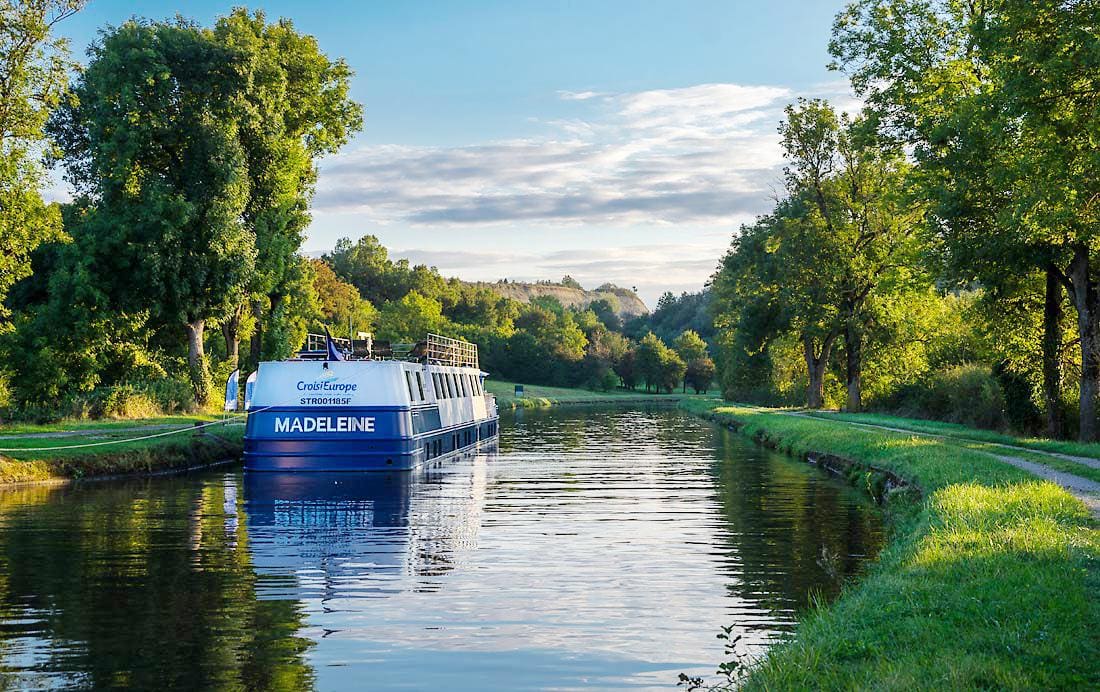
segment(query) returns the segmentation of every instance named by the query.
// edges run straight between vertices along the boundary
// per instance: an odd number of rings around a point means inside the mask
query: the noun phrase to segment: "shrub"
[[[1002,429],[1006,427],[1005,404],[1004,392],[1000,383],[987,366],[972,364],[966,364],[933,373],[916,383],[905,385],[874,408],[881,408],[902,416],[933,419],[989,429]]]
[[[141,418],[189,410],[192,405],[191,389],[187,382],[175,379],[165,379],[159,381],[96,387],[90,391],[73,394],[52,401],[26,402],[20,405],[13,405],[5,411],[6,417],[15,420],[42,423],[71,418],[79,419],[98,418]]]

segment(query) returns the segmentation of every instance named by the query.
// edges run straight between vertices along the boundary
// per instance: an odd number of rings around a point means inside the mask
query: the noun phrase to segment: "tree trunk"
[[[803,337],[804,351],[808,371],[807,408],[820,408],[824,405],[823,386],[825,372],[827,368],[832,345],[835,335],[830,335],[824,340],[819,354],[815,348],[813,339],[809,337]]]
[[[250,367],[257,367],[262,359],[263,351],[262,347],[263,335],[263,312],[264,310],[263,301],[257,300],[252,303],[252,309],[255,320],[255,326],[250,341],[250,356],[252,363]]]
[[[226,343],[227,361],[230,365],[230,371],[237,369],[239,365],[239,348],[240,340],[239,335],[241,319],[244,306],[239,304],[235,309],[223,322],[221,326],[221,330]]]
[[[1061,322],[1063,318],[1062,287],[1057,268],[1052,263],[1046,267],[1046,280],[1043,322],[1042,359],[1043,381],[1043,394],[1046,417],[1046,435],[1051,438],[1060,438],[1064,432],[1064,424],[1061,403],[1061,362],[1060,358],[1061,338]]]
[[[1070,266],[1069,279],[1072,285],[1074,302],[1078,317],[1078,330],[1081,358],[1079,417],[1079,440],[1089,442],[1096,439],[1096,401],[1100,364],[1097,351],[1097,299],[1096,288],[1090,276],[1090,263],[1087,247],[1077,245],[1074,249],[1074,256]]]
[[[862,352],[862,333],[856,328],[849,324],[846,328],[845,335],[845,350],[847,393],[847,411],[852,412],[858,412],[862,409],[861,392]]]
[[[187,323],[186,327],[189,348],[188,357],[189,373],[192,385],[195,403],[203,407],[209,401],[211,388],[208,374],[203,342],[205,321],[200,318]]]

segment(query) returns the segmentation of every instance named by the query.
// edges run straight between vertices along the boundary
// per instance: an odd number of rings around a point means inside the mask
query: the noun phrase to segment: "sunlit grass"
[[[0,425],[0,436],[75,431],[103,431],[155,425],[185,425],[198,421],[206,422],[222,418],[219,414],[196,413],[186,414],[168,415],[134,419],[81,419],[65,420],[49,424],[15,423]]]
[[[920,500],[907,493],[886,507],[892,529],[892,540],[866,578],[847,588],[839,600],[805,615],[792,641],[775,646],[757,666],[746,683],[746,689],[991,689],[1098,688],[1100,669],[1094,663],[1100,639],[1100,535],[1085,505],[1061,488],[973,449],[932,439],[846,426],[839,422],[790,416],[759,408],[683,401],[686,409],[740,425],[742,431],[800,455],[811,451],[831,454],[889,470],[923,489]]]
[[[215,427],[209,434],[198,436],[189,431],[177,435],[87,448],[0,452],[0,484],[86,477],[91,476],[154,472],[203,465],[217,461],[239,457],[243,444],[244,426]],[[1,440],[3,448],[58,447],[80,444],[80,438],[65,438]]]

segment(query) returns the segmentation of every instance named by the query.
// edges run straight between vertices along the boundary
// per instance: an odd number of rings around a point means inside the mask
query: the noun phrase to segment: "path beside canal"
[[[874,429],[937,440],[949,444],[958,443],[1059,485],[1083,502],[1096,519],[1100,519],[1100,482],[1065,471],[1052,468],[1048,464],[1052,461],[1061,460],[1100,470],[1100,459],[1065,454],[995,442],[990,442],[959,435],[938,434],[918,431],[913,429],[833,418],[832,423],[860,428]],[[823,414],[811,414],[799,411],[784,411],[783,414],[821,420],[825,419]],[[1002,449],[1017,452],[1013,456],[992,451],[988,448]],[[1038,460],[1029,460],[1023,456],[1041,459],[1046,456],[1047,465]]]

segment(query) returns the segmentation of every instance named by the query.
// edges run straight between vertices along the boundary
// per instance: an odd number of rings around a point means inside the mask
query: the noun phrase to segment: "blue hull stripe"
[[[411,411],[406,407],[339,408],[310,409],[279,407],[256,412],[249,416],[246,428],[244,458],[246,470],[256,471],[387,471],[412,469],[428,460],[474,447],[497,436],[498,418],[483,419],[443,428],[439,426],[437,409]],[[417,414],[430,416],[417,422]]]

